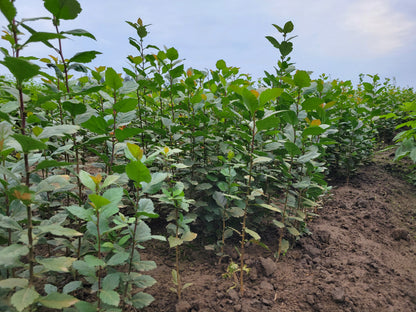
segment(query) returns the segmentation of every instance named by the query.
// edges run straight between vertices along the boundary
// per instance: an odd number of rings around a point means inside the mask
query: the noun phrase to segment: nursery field
[[[61,20],[75,20],[82,9],[77,0],[43,0],[50,17],[16,19],[19,2],[0,0],[0,10],[10,24],[4,26],[1,64],[7,72],[0,77],[0,311],[7,311],[256,311],[416,311],[416,224],[416,96],[412,88],[402,88],[376,75],[361,75],[357,87],[349,81],[332,80],[325,75],[313,78],[312,73],[296,68],[291,59],[294,25],[290,21],[281,26],[273,24],[277,36],[265,36],[276,51],[275,73],[264,72],[264,77],[256,80],[220,59],[212,70],[187,69],[175,47],[160,48],[152,44],[148,25],[140,19],[130,23],[132,35],[126,39],[138,53],[124,56],[128,65],[120,72],[109,66],[91,67],[87,65],[103,52],[85,51],[66,56],[65,40],[83,37],[95,40],[94,34],[80,28],[61,30]],[[23,57],[21,51],[33,43],[40,43],[51,49],[51,55]],[[35,29],[31,23],[40,20],[50,21],[50,29]]]

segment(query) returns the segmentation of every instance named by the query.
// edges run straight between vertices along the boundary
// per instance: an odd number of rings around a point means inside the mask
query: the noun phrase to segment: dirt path
[[[221,278],[227,265],[215,265],[217,257],[201,248],[188,249],[185,254],[183,278],[188,282],[193,282],[192,286],[183,293],[184,299],[177,305],[175,295],[168,290],[174,258],[173,253],[165,249],[157,250],[149,248],[146,256],[157,261],[158,268],[150,273],[159,283],[148,290],[157,300],[144,311],[299,311],[306,312],[310,311],[403,312],[416,312],[416,188],[406,183],[400,175],[400,169],[390,164],[387,152],[376,156],[373,163],[361,169],[358,175],[352,179],[349,186],[341,185],[334,187],[332,196],[325,203],[320,212],[321,217],[314,220],[308,226],[313,235],[301,239],[280,262],[275,263],[271,255],[258,246],[249,247],[248,264],[251,268],[245,295],[241,299],[236,290],[230,289],[233,280]]]

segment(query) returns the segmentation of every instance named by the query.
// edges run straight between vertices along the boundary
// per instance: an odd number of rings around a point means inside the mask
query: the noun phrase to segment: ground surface
[[[374,161],[360,170],[357,176],[351,179],[350,183],[336,182],[331,197],[326,200],[320,212],[320,217],[310,222],[308,226],[312,234],[302,238],[277,264],[271,253],[258,246],[250,246],[248,250],[247,263],[251,269],[250,274],[246,279],[246,292],[241,298],[237,288],[230,290],[233,280],[221,278],[226,269],[227,263],[217,264],[218,259],[213,253],[197,247],[186,249],[182,261],[182,276],[185,282],[193,282],[192,286],[183,292],[183,299],[178,303],[175,294],[171,292],[171,271],[174,265],[174,252],[164,248],[147,248],[143,257],[157,261],[158,268],[148,273],[159,282],[147,290],[156,300],[143,311],[240,311],[307,311],[408,312],[416,311],[416,188],[405,182],[400,167],[391,164],[391,155],[382,153],[375,156]],[[267,242],[273,246],[273,239],[270,235]]]

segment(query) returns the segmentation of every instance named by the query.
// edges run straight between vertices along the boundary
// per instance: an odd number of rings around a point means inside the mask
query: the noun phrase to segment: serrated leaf
[[[82,282],[80,281],[74,281],[70,282],[63,287],[62,292],[65,294],[67,294],[78,289],[82,287]]]
[[[108,67],[105,73],[105,84],[111,88],[112,89],[116,90],[122,87],[123,85],[122,80],[115,70],[111,67]]]
[[[2,64],[9,69],[9,70],[16,79],[18,84],[20,84],[26,80],[28,80],[32,78],[40,73],[40,68],[39,66],[28,61],[22,58],[18,58],[6,56],[3,61],[0,62]]]
[[[73,205],[73,206],[66,207],[66,210],[77,217],[85,221],[90,221],[94,213],[93,209],[86,209],[82,207]]]
[[[28,254],[29,250],[27,246],[23,245],[15,244],[11,245],[0,249],[0,266],[9,267],[19,266],[21,264],[19,260],[21,256],[24,256]]]
[[[260,235],[256,232],[247,228],[244,229],[246,233],[247,233],[254,239],[258,241],[262,239],[261,238]]]
[[[197,234],[189,231],[188,231],[184,233],[181,238],[183,240],[181,241],[188,242],[194,240],[197,236]]]
[[[88,302],[82,301],[80,301],[76,303],[75,306],[76,307],[78,312],[95,312],[97,311],[97,307],[93,304]]]
[[[61,309],[69,307],[73,305],[79,301],[78,299],[74,297],[67,294],[64,294],[56,292],[48,295],[39,299],[39,302],[46,307],[54,309]]]
[[[136,270],[139,271],[149,271],[155,269],[157,266],[155,262],[153,261],[140,261],[136,262],[133,262],[133,264]]]
[[[295,73],[294,78],[294,82],[296,86],[300,88],[309,87],[311,84],[311,80],[309,75],[306,71],[300,70],[299,70]]]
[[[118,306],[120,302],[120,297],[118,293],[112,290],[106,290],[102,289],[100,292],[99,296],[103,303],[113,306]]]
[[[28,287],[30,288],[25,288],[15,292],[11,298],[11,304],[20,312],[31,305],[32,304],[40,297],[39,293],[33,288],[35,287]]]
[[[58,21],[58,25],[59,25],[59,21],[60,19],[69,20],[75,19],[82,10],[80,5],[78,1],[74,0],[44,0],[44,4],[45,8],[55,16]]]
[[[141,309],[149,305],[154,301],[154,297],[149,294],[141,292],[140,292],[136,294],[135,294],[131,300],[133,306],[138,309]]]
[[[45,160],[41,162],[36,166],[36,170],[42,170],[47,168],[56,167],[60,167],[72,165],[72,163],[65,162],[61,162],[54,160]]]
[[[300,236],[300,234],[298,230],[296,228],[292,227],[289,227],[287,228],[289,233],[292,235],[296,236]]]
[[[138,183],[142,182],[146,182],[147,183],[151,182],[151,177],[149,169],[142,163],[139,161],[132,161],[126,165],[126,169],[125,169],[127,174],[130,179]]]
[[[273,224],[279,228],[285,228],[285,226],[282,222],[275,220],[271,221],[273,222]]]
[[[183,240],[182,239],[171,236],[168,239],[169,244],[170,248],[173,248],[182,244],[183,244]]]
[[[7,288],[12,289],[16,287],[20,288],[24,288],[28,286],[28,281],[27,279],[19,278],[9,278],[0,281],[0,288]]]
[[[131,277],[134,284],[139,288],[144,289],[153,286],[155,283],[156,285],[156,280],[152,277],[148,275],[144,275],[139,273],[133,272],[135,273],[131,273]]]
[[[65,39],[66,37],[61,34],[45,32],[34,32],[25,43],[25,45],[31,42],[43,42],[54,39]]]
[[[123,99],[117,102],[113,105],[113,109],[117,112],[119,112],[126,113],[135,109],[137,105],[137,99],[131,98],[125,98],[127,99]]]
[[[86,51],[77,53],[71,58],[69,60],[70,63],[88,63],[95,59],[97,55],[102,54],[101,52],[95,51]]]
[[[63,34],[68,34],[76,36],[83,36],[88,37],[92,39],[96,40],[95,36],[90,33],[87,31],[83,29],[72,29],[74,30],[64,31],[60,33]]]
[[[262,157],[256,157],[253,161],[253,165],[260,164],[260,163],[264,163],[272,161],[273,159],[269,157],[265,157],[261,156]]]
[[[107,274],[102,281],[102,289],[105,290],[112,290],[116,289],[119,285],[120,281],[120,273],[109,273],[111,274]]]
[[[63,272],[69,272],[69,268],[76,259],[77,258],[61,257],[57,257],[55,258],[54,258],[37,259],[37,262],[43,265],[48,271]]]
[[[273,100],[278,97],[283,93],[283,89],[279,88],[274,88],[270,89],[267,89],[260,93],[259,100],[261,106],[262,106],[269,101]]]
[[[12,22],[15,17],[17,13],[16,9],[11,1],[7,0],[0,0],[0,9],[3,14],[9,22],[9,23],[13,23]]]
[[[279,212],[277,213],[282,213],[281,209],[272,205],[268,204],[260,204],[261,207],[268,209],[272,211]]]
[[[29,153],[29,151],[36,150],[43,150],[47,148],[46,144],[30,137],[20,134],[15,134],[11,136],[21,145],[23,153]]]
[[[37,227],[40,232],[43,233],[50,233],[57,236],[65,236],[70,238],[73,237],[78,236],[82,236],[83,234],[73,229],[67,228],[57,224],[49,224],[51,225],[47,225],[39,226]]]
[[[130,253],[122,251],[124,252],[119,252],[115,254],[108,260],[107,265],[114,266],[118,265],[125,264],[128,258],[129,258],[129,254]]]

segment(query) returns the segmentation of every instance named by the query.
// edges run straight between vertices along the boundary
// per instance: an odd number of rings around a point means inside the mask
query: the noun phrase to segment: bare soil
[[[246,287],[244,295],[240,296],[238,288],[232,289],[233,280],[223,278],[229,259],[218,265],[218,256],[195,243],[184,249],[181,260],[183,280],[194,284],[183,292],[183,298],[179,303],[175,293],[171,292],[171,271],[174,267],[175,253],[164,244],[152,243],[143,252],[143,258],[155,260],[158,268],[148,273],[159,282],[146,291],[155,297],[155,301],[143,311],[244,311],[303,311],[411,312],[416,310],[416,188],[405,181],[403,168],[391,163],[391,155],[385,152],[376,154],[372,163],[362,168],[349,184],[334,181],[332,194],[324,203],[319,216],[307,224],[311,234],[298,240],[285,256],[276,262],[272,253],[259,246],[252,245],[248,247],[247,263],[251,270],[245,279]],[[267,230],[262,236],[271,249],[275,251],[278,234]],[[235,262],[239,256],[230,250]]]

